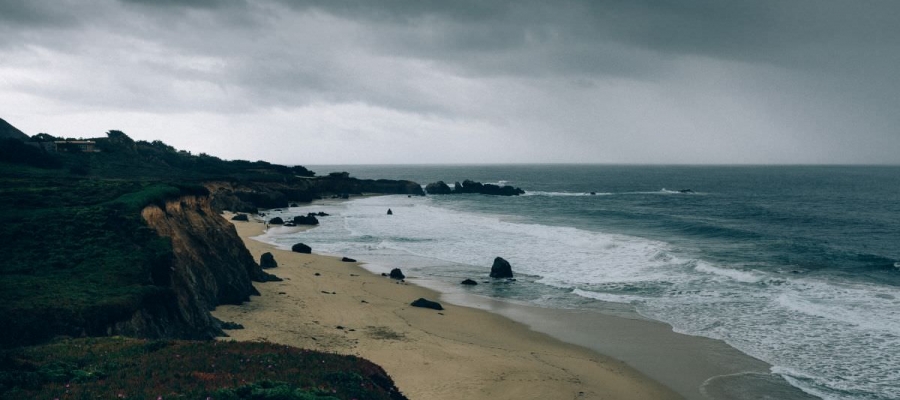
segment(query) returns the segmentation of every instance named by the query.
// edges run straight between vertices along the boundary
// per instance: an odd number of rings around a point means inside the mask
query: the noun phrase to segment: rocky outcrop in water
[[[390,271],[389,277],[392,279],[401,280],[405,279],[405,276],[399,268],[395,268]]]
[[[506,260],[500,257],[496,257],[493,262],[491,269],[490,276],[492,278],[512,278],[513,274],[510,263]]]
[[[461,194],[468,193],[502,196],[514,196],[526,193],[522,189],[510,186],[500,186],[492,184],[485,184],[469,180],[466,180],[462,183],[456,182],[452,190],[448,185],[442,181],[435,182],[427,185],[425,190],[429,194]]]
[[[452,190],[444,181],[439,181],[426,185],[425,190],[427,194],[451,194]]]
[[[299,216],[295,216],[293,219],[293,223],[297,225],[318,225],[319,223],[318,219],[314,216],[313,212],[309,214],[304,216],[303,215]]]

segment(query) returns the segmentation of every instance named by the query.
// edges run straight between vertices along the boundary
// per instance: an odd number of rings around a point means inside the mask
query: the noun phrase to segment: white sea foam
[[[765,275],[760,273],[729,268],[720,268],[702,261],[697,261],[695,264],[695,270],[701,272],[724,277],[737,281],[747,283],[755,283],[765,278]]]
[[[561,197],[573,197],[596,196],[606,196],[613,195],[613,193],[606,193],[596,192],[592,193],[586,192],[559,192],[537,191],[526,191],[525,196],[538,196]]]

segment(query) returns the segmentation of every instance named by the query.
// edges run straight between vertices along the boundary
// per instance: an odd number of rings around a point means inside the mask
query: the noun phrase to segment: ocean
[[[320,175],[343,170],[358,178],[410,179],[424,185],[441,179],[449,184],[466,179],[523,188],[527,194],[511,198],[481,195],[383,196],[289,209],[284,215],[323,211],[333,215],[320,218],[321,225],[305,232],[280,234],[273,230],[263,238],[285,248],[301,240],[319,252],[364,259],[375,272],[400,266],[407,275],[454,285],[469,277],[485,283],[494,256],[510,261],[518,280],[483,284],[464,289],[474,294],[550,308],[599,309],[610,303],[622,305],[645,317],[670,324],[676,332],[721,340],[742,352],[773,365],[771,371],[807,393],[825,399],[900,399],[900,167],[852,166],[637,166],[581,165],[426,166],[309,166]]]

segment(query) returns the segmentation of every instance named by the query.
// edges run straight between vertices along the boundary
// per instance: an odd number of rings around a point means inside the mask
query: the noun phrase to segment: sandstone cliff
[[[171,239],[173,257],[169,266],[153,272],[153,280],[156,285],[170,288],[172,296],[148,302],[128,320],[117,323],[111,329],[111,333],[148,337],[210,338],[222,334],[218,322],[208,313],[219,304],[237,304],[249,300],[249,296],[258,294],[251,281],[265,281],[275,278],[261,270],[242,243],[233,226],[211,209],[209,198],[204,196],[186,196],[165,202],[164,206],[150,205],[143,209],[142,216],[148,225],[160,235]]]

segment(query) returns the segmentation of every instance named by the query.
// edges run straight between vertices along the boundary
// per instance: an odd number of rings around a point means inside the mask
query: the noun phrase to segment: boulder
[[[350,258],[346,257],[344,257],[340,260],[343,262],[356,262],[357,260]]]
[[[477,285],[477,282],[471,279],[466,279],[460,283],[463,285],[470,285],[472,286]]]
[[[444,310],[441,304],[437,302],[431,301],[423,298],[419,298],[411,303],[411,306],[417,307],[426,308],[437,310]]]
[[[510,263],[504,259],[500,257],[496,257],[491,268],[490,277],[493,278],[512,278],[513,274]]]
[[[302,253],[307,254],[311,254],[311,247],[302,243],[298,243],[294,245],[293,245],[291,249],[294,252]]]
[[[273,256],[271,252],[267,252],[262,254],[260,258],[260,262],[259,263],[261,268],[266,269],[277,268],[277,263]]]
[[[316,214],[316,215],[320,217],[328,216],[331,215],[321,211]]]
[[[399,268],[395,268],[393,269],[392,269],[389,275],[390,278],[393,279],[401,280],[405,279],[405,276]]]
[[[282,218],[280,217],[274,217],[268,221],[269,224],[276,225],[282,225],[284,222]]]
[[[298,225],[318,225],[319,223],[318,219],[314,216],[310,215],[305,215],[307,216],[296,216],[293,218],[293,222]]]
[[[443,181],[439,181],[426,185],[425,190],[428,194],[450,194],[452,191],[450,187]]]
[[[231,220],[234,221],[249,221],[248,215],[246,214],[235,214],[232,218]]]
[[[387,215],[393,215],[393,213],[391,209],[389,208],[387,211]]]

